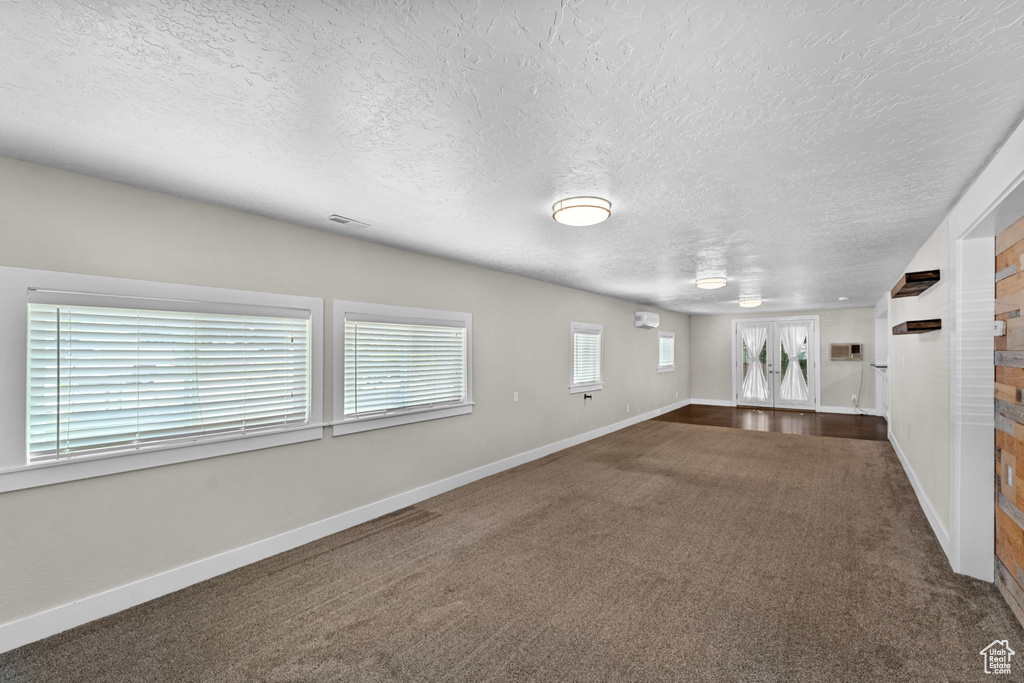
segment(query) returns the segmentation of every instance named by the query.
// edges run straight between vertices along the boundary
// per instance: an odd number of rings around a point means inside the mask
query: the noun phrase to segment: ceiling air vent
[[[336,214],[332,214],[327,218],[331,221],[350,228],[355,228],[364,229],[370,227],[368,224],[349,218]]]

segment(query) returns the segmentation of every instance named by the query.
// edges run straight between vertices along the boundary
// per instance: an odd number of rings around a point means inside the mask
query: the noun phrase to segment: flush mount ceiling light
[[[596,197],[574,197],[561,200],[554,204],[552,217],[556,221],[565,225],[577,227],[594,225],[607,219],[611,212],[611,203],[607,200]]]
[[[849,297],[845,296],[841,296],[837,298],[840,301],[845,301],[849,300]]]
[[[739,307],[750,308],[759,306],[762,304],[762,300],[759,298],[751,298],[747,299],[743,299],[739,300]]]
[[[727,282],[727,277],[706,277],[704,278],[698,278],[695,283],[698,288],[705,289],[717,289],[726,286]]]

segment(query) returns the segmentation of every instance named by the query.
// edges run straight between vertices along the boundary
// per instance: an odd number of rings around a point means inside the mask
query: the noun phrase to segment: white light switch
[[[514,392],[514,402],[518,402],[519,400],[519,396],[518,392]]]

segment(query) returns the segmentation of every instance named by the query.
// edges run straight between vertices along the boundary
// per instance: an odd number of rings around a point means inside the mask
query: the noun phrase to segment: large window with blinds
[[[24,354],[20,354],[25,412],[18,460],[0,454],[0,491],[12,472],[28,482],[72,479],[284,444],[322,436],[319,366],[321,353],[317,341],[322,319],[322,300],[14,269],[26,278],[20,294]]]
[[[30,303],[28,307],[29,331],[28,366],[28,460],[30,464],[167,445],[211,437],[239,435],[309,423],[310,395],[310,317],[286,317],[132,308]]]
[[[675,367],[674,361],[675,357],[674,338],[676,334],[669,332],[658,332],[658,365],[657,369],[659,373],[674,371]]]
[[[338,435],[463,414],[472,412],[471,352],[472,346],[472,319],[471,314],[341,301],[336,301],[334,307],[335,351],[334,434]]]
[[[570,393],[575,393],[603,389],[603,371],[602,367],[603,351],[603,325],[571,322],[571,358]]]

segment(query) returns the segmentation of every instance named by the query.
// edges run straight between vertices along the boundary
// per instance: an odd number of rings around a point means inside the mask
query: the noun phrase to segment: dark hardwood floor
[[[700,405],[691,405],[662,415],[653,419],[665,421],[735,428],[753,431],[766,431],[794,434],[883,441],[887,440],[887,425],[884,418],[874,416],[808,412],[742,407],[737,408]]]

